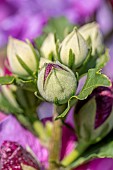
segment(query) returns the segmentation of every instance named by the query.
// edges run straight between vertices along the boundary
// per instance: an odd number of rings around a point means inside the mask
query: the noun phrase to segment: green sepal
[[[40,96],[38,91],[37,90],[34,94],[39,100],[44,101],[46,100],[44,98]]]
[[[27,73],[31,76],[33,76],[33,72],[27,65],[20,57],[21,56],[16,55],[17,58],[19,62],[23,68],[25,70],[26,70]]]
[[[0,85],[6,85],[13,84],[15,80],[15,77],[13,76],[4,76],[0,77]]]
[[[75,55],[72,50],[73,49],[70,49],[69,54],[69,59],[68,64],[69,68],[72,68],[74,64],[75,56]]]
[[[54,59],[53,52],[51,52],[48,57],[48,58],[50,61],[54,61]]]

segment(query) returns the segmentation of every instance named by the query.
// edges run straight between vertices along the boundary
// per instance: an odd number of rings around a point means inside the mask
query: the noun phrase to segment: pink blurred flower
[[[82,165],[77,168],[73,169],[74,170],[113,170],[113,159],[111,158],[96,158],[98,159],[93,159],[93,160],[88,162],[88,163]]]
[[[9,140],[7,141],[12,141],[17,142],[21,145],[26,149],[28,147],[30,147],[35,154],[40,163],[46,167],[48,164],[48,153],[47,148],[43,147],[40,142],[39,139],[36,138],[32,133],[21,126],[19,122],[18,122],[14,116],[10,115],[0,121],[0,146],[1,146],[3,142]]]
[[[91,0],[93,1],[87,0],[59,0],[51,0],[50,4],[50,0],[47,0],[42,2],[42,0],[36,0],[32,1],[28,0],[20,0],[15,2],[14,0],[3,0],[5,1],[0,0],[0,47],[4,46],[7,42],[8,36],[12,36],[23,40],[27,38],[31,39],[31,40],[41,34],[42,30],[44,26],[47,22],[48,18],[61,16],[65,16],[71,21],[75,23],[82,23],[92,15],[96,10],[101,3],[102,0]]]
[[[0,122],[7,116],[1,112],[0,113]]]

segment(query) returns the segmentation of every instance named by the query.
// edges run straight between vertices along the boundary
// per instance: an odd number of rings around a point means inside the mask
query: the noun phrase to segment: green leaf
[[[43,31],[43,35],[40,36],[35,39],[36,47],[38,47],[39,52],[40,51],[40,47],[41,47],[44,40],[48,34],[49,33],[51,32],[56,34],[56,38],[60,40],[61,42],[65,36],[66,35],[73,29],[73,27],[72,23],[71,23],[64,17],[58,17],[56,18],[51,18],[48,23],[45,27]]]
[[[16,78],[15,83],[16,85],[23,89],[34,92],[35,91],[37,90],[36,79],[25,80],[18,78]]]
[[[72,106],[76,104],[77,101],[76,96],[72,96],[68,101],[68,105],[66,109],[65,109],[63,113],[62,113],[58,116],[54,119],[56,120],[60,118],[63,119],[67,114]]]
[[[17,58],[22,67],[24,68],[29,75],[33,76],[33,72],[32,71],[27,65],[20,57],[21,56],[16,55]]]
[[[15,78],[14,76],[4,76],[0,77],[0,85],[4,85],[11,84],[14,82]]]
[[[40,51],[41,45],[42,47],[43,42],[47,35],[48,34],[44,34],[40,36],[35,39],[35,44],[39,51]]]
[[[21,164],[22,168],[22,170],[35,170],[37,169],[30,166],[23,164]]]
[[[111,83],[107,76],[103,74],[98,71],[96,70],[98,69],[90,69],[88,72],[86,81],[81,91],[77,97],[76,95],[77,99],[82,100],[86,99],[96,87],[101,86],[111,86]]]

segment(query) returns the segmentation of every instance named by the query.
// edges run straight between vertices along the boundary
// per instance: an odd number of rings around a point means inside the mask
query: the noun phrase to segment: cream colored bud
[[[18,55],[29,68],[32,72],[36,71],[37,65],[36,59],[32,50],[28,44],[23,41],[17,40],[19,39],[12,38],[10,37],[8,42],[7,51],[7,55],[9,63],[13,73],[20,75],[28,76],[28,74],[26,70],[24,68],[20,63],[17,58]]]
[[[77,80],[73,72],[67,67],[63,65],[58,62],[54,63],[46,63],[42,68],[39,73],[38,78],[37,84],[38,86],[39,91],[43,98],[50,102],[55,102],[59,104],[63,104],[67,102],[70,97],[75,94],[77,86]]]
[[[69,53],[70,55],[70,51],[71,49],[74,56],[74,61],[73,66],[78,67],[81,65],[87,56],[88,52],[88,47],[87,43],[83,37],[81,35],[76,28],[71,32],[71,33],[66,36],[61,45],[60,54],[61,62],[66,65],[69,66],[69,62],[70,58]]]
[[[103,42],[102,44],[103,40],[102,39],[102,35],[99,29],[99,25],[95,22],[94,22],[87,24],[79,28],[79,31],[84,38],[85,40],[89,41],[89,37],[91,41],[92,53],[94,55],[96,51],[99,53],[102,51]]]
[[[48,58],[49,58],[49,56],[52,52],[55,57],[56,55],[56,49],[55,36],[53,33],[49,33],[45,40],[44,41],[42,45],[40,50],[42,54],[43,57]]]

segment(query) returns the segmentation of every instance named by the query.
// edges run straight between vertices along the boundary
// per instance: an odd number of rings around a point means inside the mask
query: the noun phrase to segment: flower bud
[[[56,55],[56,48],[55,37],[53,33],[49,33],[45,40],[44,41],[42,45],[40,50],[42,54],[43,57],[48,58],[49,58],[49,57],[52,53],[55,57]]]
[[[19,56],[22,60],[29,68],[30,70],[34,72],[35,70],[36,72],[37,66],[36,58],[30,46],[26,43],[22,41],[10,37],[9,40],[7,50],[7,54],[9,63],[13,73],[20,75],[27,76],[29,75],[27,71],[25,69],[20,63],[18,60],[17,56]]]
[[[38,86],[39,91],[43,98],[50,102],[54,102],[58,104],[62,104],[66,103],[71,96],[75,93],[77,86],[77,80],[73,72],[67,67],[61,64],[56,62],[57,63],[46,63],[39,73],[38,78],[37,84]]]
[[[39,168],[38,164],[35,159],[35,157],[34,159],[30,153],[29,153],[23,148],[18,143],[9,141],[4,141],[0,149],[0,170],[10,169],[14,170],[12,169],[25,170],[39,170]]]
[[[70,52],[72,49],[72,53],[74,61],[72,63],[74,67],[79,67],[83,62],[87,56],[88,52],[88,48],[87,43],[85,40],[78,31],[77,29],[74,29],[71,33],[66,36],[61,45],[60,54],[61,62],[66,65],[69,66],[70,60]]]
[[[45,63],[50,63],[51,61],[43,57],[40,58],[39,67],[41,69],[43,67]]]
[[[79,31],[84,38],[89,44],[89,46],[91,42],[92,52],[93,56],[96,52],[100,53],[102,51],[103,47],[102,39],[102,35],[99,29],[99,25],[95,22],[94,22],[87,24],[79,28]]]
[[[79,135],[79,140],[85,140],[91,142],[89,143],[93,143],[97,142],[107,135],[113,127],[113,122],[112,124],[113,116],[113,98],[112,89],[107,87],[97,87],[93,92],[87,99],[83,101],[79,101],[76,106],[75,115],[75,124],[77,129],[78,137]]]

